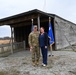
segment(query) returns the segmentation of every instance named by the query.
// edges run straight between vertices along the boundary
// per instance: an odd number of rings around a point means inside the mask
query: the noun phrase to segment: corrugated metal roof
[[[42,14],[48,16],[52,16],[53,18],[52,14],[48,15],[50,14],[44,12],[37,9],[33,9],[35,10],[32,10],[22,13],[12,16],[0,19],[0,21],[3,21],[16,18],[24,16],[31,14],[33,14],[37,13]]]

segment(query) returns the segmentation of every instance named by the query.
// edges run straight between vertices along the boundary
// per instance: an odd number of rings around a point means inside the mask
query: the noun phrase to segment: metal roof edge
[[[55,14],[47,13],[43,11],[36,9],[32,9],[34,10],[30,10],[26,12],[25,12],[15,15],[4,18],[0,19],[0,21],[3,21],[16,18],[27,15],[33,13],[38,13],[43,14],[49,17],[49,16],[53,18],[58,17],[61,19],[62,19],[73,24],[76,24],[72,22],[61,17]]]
[[[30,10],[26,12],[21,13],[16,15],[11,16],[0,19],[0,21],[3,21],[16,18],[27,15],[33,13],[38,13],[43,14],[47,16],[51,16],[52,18],[52,15],[50,15],[47,13],[37,9],[33,9],[35,10]]]

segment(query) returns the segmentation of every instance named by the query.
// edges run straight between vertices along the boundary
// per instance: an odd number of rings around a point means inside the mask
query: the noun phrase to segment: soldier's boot
[[[36,65],[35,62],[32,62],[32,65],[35,66]]]
[[[36,61],[35,64],[38,65],[39,65],[39,61]]]

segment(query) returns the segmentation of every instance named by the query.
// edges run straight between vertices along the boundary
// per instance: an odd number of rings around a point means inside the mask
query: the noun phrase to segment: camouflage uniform
[[[40,53],[39,46],[39,41],[38,40],[39,34],[38,30],[37,32],[31,32],[29,35],[29,45],[32,46],[32,62],[39,62]]]

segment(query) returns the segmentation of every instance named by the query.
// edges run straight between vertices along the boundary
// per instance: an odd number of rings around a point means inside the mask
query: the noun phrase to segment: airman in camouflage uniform
[[[33,66],[40,64],[39,63],[40,54],[39,45],[38,36],[39,38],[39,32],[37,30],[37,25],[36,27],[35,25],[33,30],[29,35],[29,42],[30,50],[32,53],[32,60]]]

